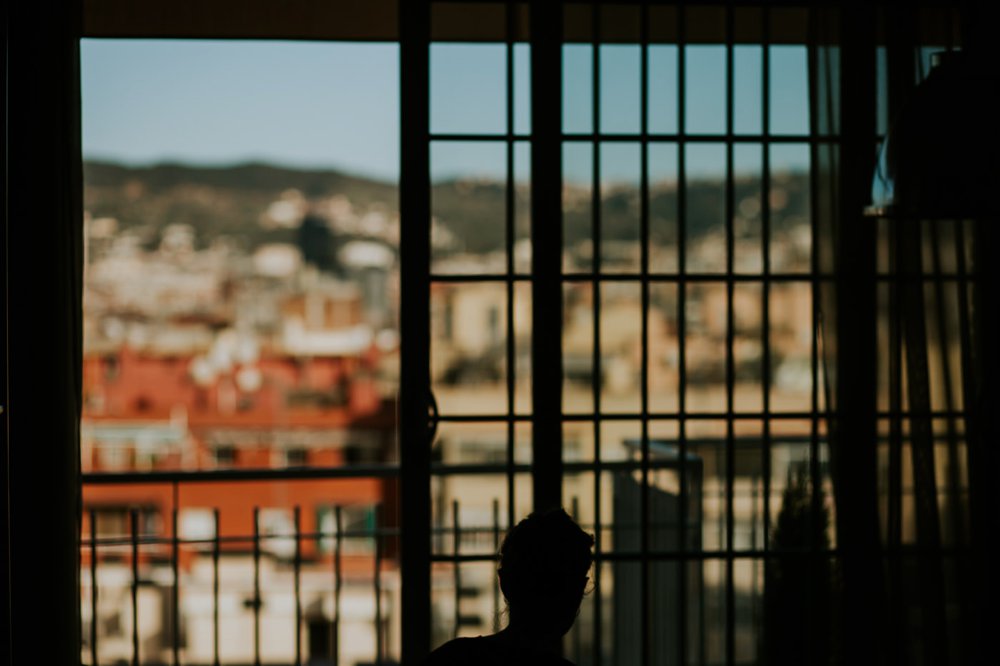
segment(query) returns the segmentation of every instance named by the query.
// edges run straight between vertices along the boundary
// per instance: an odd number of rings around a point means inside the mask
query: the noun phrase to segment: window
[[[399,386],[398,47],[395,43],[87,38],[81,44],[85,269],[82,426],[90,455],[83,458],[85,616],[93,618],[81,656],[90,664],[125,659],[233,663],[338,659],[346,663],[378,663],[399,658],[399,598],[396,405]],[[122,616],[115,632],[106,629],[113,610]],[[321,626],[333,632],[320,642]]]
[[[822,646],[835,634],[829,603],[800,614],[802,592],[831,595],[839,557],[830,450],[830,353],[822,334],[821,296],[833,283],[818,224],[832,206],[821,163],[842,148],[843,137],[818,121],[817,54],[805,8],[566,2],[555,11],[517,2],[430,3],[428,16],[408,5],[391,52],[401,62],[401,187],[353,175],[356,192],[335,191],[312,167],[281,175],[293,184],[226,200],[225,207],[253,201],[254,240],[202,239],[198,206],[220,196],[207,182],[228,175],[209,170],[175,202],[149,202],[150,174],[127,173],[117,194],[100,189],[116,175],[91,164],[91,203],[118,197],[164,222],[153,235],[136,223],[122,243],[114,213],[95,209],[86,224],[91,269],[108,257],[125,265],[140,256],[153,293],[103,265],[92,271],[91,311],[118,288],[133,306],[155,293],[158,307],[142,316],[176,325],[158,344],[202,346],[190,363],[162,362],[188,393],[184,410],[163,409],[155,390],[116,404],[116,391],[157,364],[155,354],[120,355],[102,346],[86,396],[97,461],[83,479],[94,494],[168,479],[152,510],[161,518],[139,538],[138,509],[119,514],[119,544],[104,543],[95,507],[83,562],[89,636],[84,653],[92,662],[131,654],[109,640],[173,632],[155,658],[184,653],[223,661],[328,659],[360,664],[413,658],[455,636],[482,634],[504,625],[493,559],[504,531],[535,507],[560,503],[597,537],[593,588],[562,648],[573,662],[749,664],[773,662],[788,636]],[[140,562],[140,553],[152,556],[125,576],[161,581],[172,616],[154,627],[107,615],[99,584],[115,566]],[[106,433],[119,403],[161,428],[163,455],[135,454]],[[885,439],[879,475],[902,475],[901,393],[882,390],[878,416]],[[130,310],[87,329],[99,340],[148,342],[157,331]],[[963,437],[947,396],[934,394],[936,456]],[[889,504],[899,542],[913,540],[912,497],[901,491]],[[949,459],[949,510],[960,504],[965,469],[960,456]],[[887,319],[878,331],[885,364],[902,353]],[[954,291],[965,277],[937,270],[932,286]],[[893,298],[887,260],[879,268],[879,299]],[[194,300],[185,304],[163,284],[182,279]],[[219,561],[241,583],[218,593]],[[880,367],[879,380],[899,388],[898,368]],[[931,372],[949,374],[945,344]],[[926,228],[923,233],[961,236],[962,228]],[[950,311],[934,330],[957,326]],[[234,306],[221,320],[211,303]],[[554,46],[537,37],[560,32]],[[212,627],[199,638],[188,626]],[[258,183],[271,167],[247,176]]]

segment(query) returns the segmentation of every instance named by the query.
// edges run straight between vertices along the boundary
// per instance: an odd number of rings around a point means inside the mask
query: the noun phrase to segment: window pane
[[[649,335],[648,367],[649,387],[649,409],[653,412],[675,412],[679,407],[679,370],[680,366],[678,332],[678,286],[670,283],[655,283],[650,286],[650,305],[648,329]]]
[[[677,93],[678,89],[678,47],[674,45],[665,45],[657,44],[648,46],[648,129],[649,133],[676,133],[678,129]]]
[[[640,62],[641,54],[640,47],[632,45],[600,45],[600,129],[602,133],[638,133],[640,129],[640,86]]]
[[[588,133],[593,131],[593,102],[594,98],[593,79],[593,47],[585,44],[565,44],[563,48],[563,117],[562,124],[564,133]]]
[[[720,412],[726,409],[726,367],[727,297],[725,285],[718,283],[695,283],[686,286],[685,317],[685,363],[687,384],[684,388],[686,397],[686,406],[689,411],[700,412]]]
[[[563,142],[563,240],[564,244],[563,271],[567,273],[593,271],[593,220],[594,144],[582,142]]]
[[[685,131],[692,134],[720,134],[725,132],[727,95],[726,90],[726,47],[711,45],[685,45],[685,77],[684,81],[686,98],[685,117]]]
[[[504,283],[434,283],[431,290],[431,374],[432,386],[441,414],[498,414],[507,412],[506,384],[507,378],[506,344],[507,334],[507,297]]]
[[[770,252],[771,270],[775,272],[806,272],[810,270],[812,248],[810,162],[809,146],[805,144],[771,144],[770,152],[771,185],[769,195],[771,218],[771,239]]]
[[[650,242],[649,253],[649,271],[656,273],[676,273],[678,268],[678,227],[677,207],[678,203],[678,146],[673,143],[650,143],[648,147],[649,217]]]
[[[513,47],[514,88],[513,131],[517,134],[528,134],[531,130],[531,112],[530,45],[517,42]]]
[[[514,229],[514,272],[519,273],[528,273],[531,269],[532,253],[531,230],[531,154],[530,143],[525,141],[514,142],[513,153],[514,193],[515,212]]]
[[[567,413],[584,413],[593,411],[593,387],[596,380],[593,355],[594,345],[594,289],[590,284],[582,283],[564,284],[563,301],[564,312],[563,321],[563,410]]]
[[[726,153],[724,144],[708,144],[689,144],[685,146],[686,166],[686,255],[686,271],[694,273],[726,271],[725,213]]]
[[[771,371],[771,410],[776,411],[807,411],[811,409],[813,385],[812,366],[812,288],[808,282],[800,283],[774,284],[770,286],[770,317],[769,328]]]
[[[758,412],[763,409],[763,350],[764,340],[762,336],[763,310],[763,285],[751,283],[739,283],[733,286],[733,348],[734,366],[733,409],[738,412]]]
[[[601,199],[601,260],[600,271],[605,272],[623,272],[638,273],[639,265],[641,152],[638,143],[602,143],[600,147]]]
[[[763,152],[761,144],[738,144],[733,146],[734,218],[733,219],[734,249],[733,268],[736,273],[759,274],[763,268],[762,199],[762,176]]]
[[[601,285],[600,352],[601,367],[600,371],[602,412],[638,412],[641,404],[640,386],[642,349],[642,304],[639,284],[626,282],[606,282]]]
[[[776,45],[769,47],[770,69],[770,108],[769,129],[772,134],[782,135],[797,134],[809,134],[808,79],[807,50],[805,46]]]
[[[506,103],[506,55],[504,46],[495,44],[435,43],[430,47],[430,123],[432,133],[462,134],[475,133],[501,134],[507,130]]]
[[[134,628],[143,662],[167,663],[176,644],[188,663],[216,662],[215,629],[221,663],[292,663],[299,634],[302,661],[379,662],[399,657],[398,488],[392,465],[397,460],[395,422],[399,369],[399,212],[399,48],[394,44],[122,39],[80,41],[85,245],[81,454],[83,511],[81,569],[87,641],[81,660],[106,663],[130,661]],[[337,468],[341,473],[361,465],[383,469],[383,475],[345,479],[253,478],[254,470],[270,468]],[[136,483],[135,472],[178,472],[233,470],[251,477],[237,483],[203,477],[196,483]],[[132,564],[136,564],[139,625],[131,627]],[[94,471],[121,474],[122,484],[92,483]],[[255,650],[255,617],[266,639]],[[88,606],[97,583],[97,614]],[[296,626],[296,592],[304,620]],[[296,559],[301,577],[292,586]]]
[[[763,96],[763,47],[755,45],[735,45],[733,48],[734,78],[734,124],[733,131],[738,134],[758,134],[762,132]]]
[[[438,141],[431,145],[432,215],[431,239],[432,253],[432,272],[436,274],[453,273],[463,274],[476,273],[500,274],[506,272],[506,148],[503,142],[450,142]]]

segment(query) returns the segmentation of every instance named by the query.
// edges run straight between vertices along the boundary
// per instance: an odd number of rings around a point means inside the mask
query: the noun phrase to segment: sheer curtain
[[[816,231],[821,278],[817,285],[818,319],[816,327],[825,380],[837,530],[834,645],[829,656],[833,663],[969,664],[989,662],[986,638],[998,625],[982,618],[995,616],[996,575],[986,556],[982,531],[996,532],[996,497],[989,492],[996,456],[991,447],[995,391],[990,380],[996,367],[994,289],[983,254],[993,227],[971,220],[869,217],[862,213],[869,199],[877,141],[889,128],[931,66],[931,53],[959,47],[962,35],[958,27],[961,14],[948,8],[858,8],[812,9],[812,118],[814,133],[826,138],[813,144]]]

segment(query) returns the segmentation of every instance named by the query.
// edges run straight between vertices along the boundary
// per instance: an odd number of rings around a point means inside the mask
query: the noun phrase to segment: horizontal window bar
[[[594,554],[594,562],[637,561],[693,561],[739,559],[773,559],[779,557],[786,558],[790,557],[808,559],[834,557],[840,557],[842,553],[839,548],[815,549],[804,548],[772,550],[753,549],[726,551],[651,551],[645,554],[638,552],[615,552],[601,551]],[[971,547],[954,547],[924,548],[917,546],[900,546],[890,553],[888,547],[880,548],[882,557],[899,557],[916,559],[921,557],[936,558],[968,554],[972,552]],[[463,555],[435,554],[431,556],[432,561],[443,563],[496,562],[496,556],[488,553]],[[580,525],[584,530],[591,529],[588,525]]]
[[[574,132],[561,134],[562,140],[567,141],[636,142],[644,140],[654,142],[717,143],[791,143],[832,144],[839,143],[839,138],[834,135],[802,135],[724,134],[632,133],[599,133]],[[475,133],[441,133],[430,135],[430,141],[453,142],[509,142],[530,140],[531,134]]]
[[[399,476],[400,470],[398,464],[371,464],[333,467],[303,467],[278,469],[260,468],[205,470],[180,470],[112,472],[88,472],[81,475],[83,484],[114,484],[165,483],[228,482],[273,480],[330,479],[374,478],[390,478]]]
[[[694,282],[724,282],[728,281],[752,283],[779,282],[790,282],[811,283],[817,281],[833,281],[835,277],[831,274],[790,273],[761,273],[757,274],[739,273],[649,273],[644,275],[639,273],[617,273],[575,272],[562,274],[562,280],[569,282],[585,282],[592,281],[617,282],[675,282],[679,283]]]
[[[217,538],[179,538],[175,540],[169,536],[156,536],[142,535],[135,537],[130,536],[100,537],[95,540],[83,539],[79,542],[83,547],[102,546],[128,546],[134,543],[141,546],[162,545],[202,545],[211,546],[215,544],[252,544],[255,540],[259,542],[270,541],[285,541],[293,539],[320,541],[338,538],[345,539],[352,539],[399,536],[400,530],[396,528],[381,528],[374,530],[346,530],[340,533],[334,532],[267,533],[258,535],[221,536]],[[452,528],[447,528],[449,534]]]
[[[474,274],[450,273],[448,274],[433,274],[429,277],[431,282],[450,283],[469,283],[467,282],[490,283],[531,282],[532,276],[528,274],[522,274],[518,273],[514,274],[504,273],[482,274]]]
[[[682,134],[640,133],[566,133],[562,135],[564,141],[601,142],[640,142],[644,140],[649,142],[682,143],[791,143],[832,144],[839,143],[839,138],[832,136],[792,135],[732,134]]]

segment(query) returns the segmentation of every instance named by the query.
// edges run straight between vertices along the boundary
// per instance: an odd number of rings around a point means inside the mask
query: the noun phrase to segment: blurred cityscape
[[[137,639],[142,663],[170,663],[176,637],[183,663],[253,663],[257,638],[262,662],[365,664],[399,659],[399,601],[396,402],[399,385],[399,221],[396,186],[330,171],[296,170],[261,164],[214,168],[167,165],[141,168],[89,161],[85,166],[85,257],[82,472],[108,475],[83,485],[83,661],[129,662]],[[648,338],[643,341],[638,185],[608,183],[599,194],[569,182],[564,188],[565,275],[616,274],[615,281],[565,280],[563,321],[564,411],[567,415],[617,414],[612,421],[566,420],[563,447],[565,461],[610,463],[609,471],[566,475],[564,497],[585,527],[602,524],[604,550],[633,551],[639,541],[637,474],[621,464],[636,460],[641,439],[641,384],[646,361],[652,447],[656,548],[678,547],[680,475],[688,475],[688,549],[759,549],[810,458],[815,384],[808,173],[775,172],[765,196],[759,173],[736,177],[732,271],[744,277],[732,286],[733,383],[728,394],[726,352],[729,331],[724,181],[706,177],[686,183],[686,234],[678,234],[677,182],[659,181],[650,186],[649,271],[657,275],[700,274],[697,281],[658,280],[649,285]],[[498,464],[494,474],[435,474],[432,486],[435,555],[495,553],[499,533],[531,510],[530,475],[516,474],[512,508],[507,503],[508,414],[530,414],[531,282],[505,283],[509,252],[516,273],[529,272],[527,184],[515,183],[515,238],[504,236],[504,183],[481,179],[433,183],[432,273],[451,278],[431,282],[431,386],[441,414],[479,418],[440,424],[432,453],[437,464]],[[494,567],[488,562],[434,565],[434,642],[488,632],[501,622]],[[605,647],[626,662],[636,646],[624,607],[637,600],[630,564],[610,566],[569,638],[577,664],[589,663],[587,625],[597,603],[607,608]],[[698,619],[687,627],[701,663],[717,661],[725,624],[723,567],[707,559],[687,578]],[[736,571],[738,654],[756,657],[764,580],[762,560],[747,560]],[[173,482],[154,473],[308,469],[317,467],[358,472],[327,478],[283,476],[231,480],[220,474]],[[744,418],[733,421],[735,456],[725,453],[729,397],[736,412],[806,414],[785,419]],[[517,422],[512,430],[515,462],[531,463],[529,423]],[[676,564],[657,563],[653,571],[667,600],[678,580]],[[686,423],[687,459],[677,449],[680,409],[705,417]],[[595,197],[601,208],[600,257],[595,262],[591,221]],[[728,543],[726,483],[733,474],[733,543]],[[677,624],[678,608],[662,606],[656,621]],[[764,285],[764,268],[788,278]],[[767,235],[762,225],[764,196],[771,215]]]

